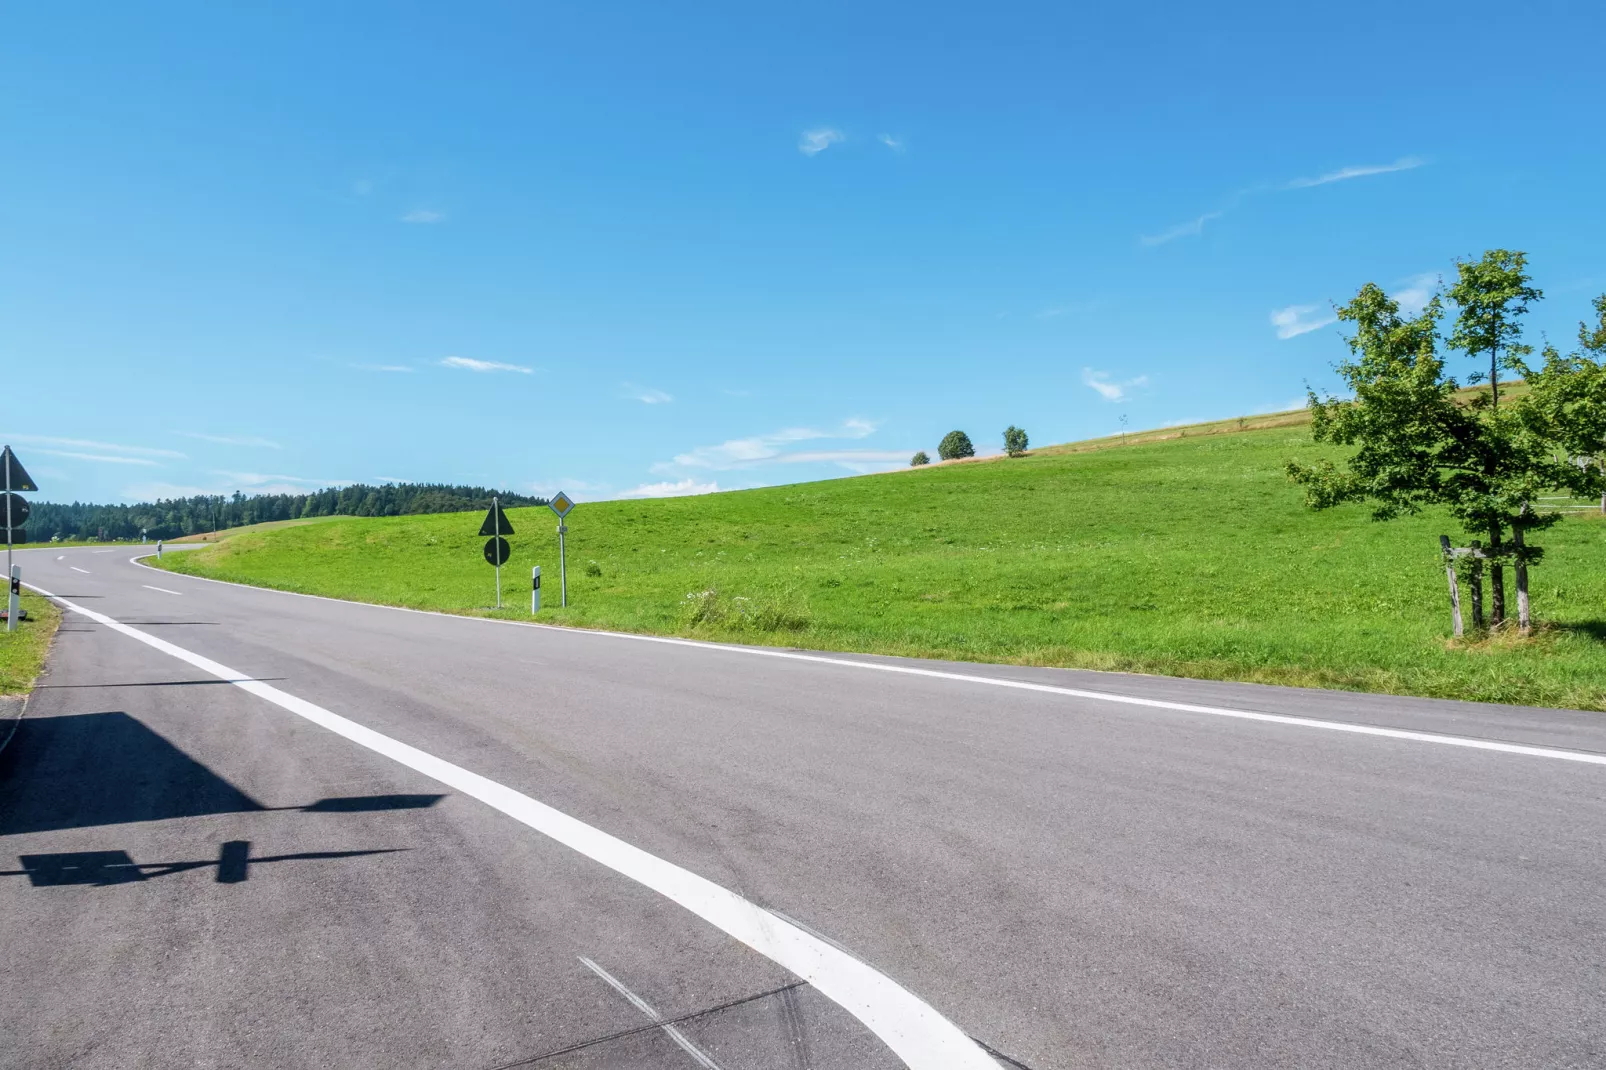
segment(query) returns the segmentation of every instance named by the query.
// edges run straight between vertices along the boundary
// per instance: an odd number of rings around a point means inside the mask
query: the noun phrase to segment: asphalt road
[[[0,757],[0,1065],[8,1067],[719,1067],[727,1070],[966,1066],[983,1045],[1025,1067],[1603,1067],[1606,1047],[1606,716],[1081,672],[827,656],[813,659],[411,613],[235,587],[141,569],[119,550],[20,553],[25,580],[121,627],[69,612],[43,679]],[[918,1058],[893,1054],[914,1005],[963,1042]],[[761,931],[739,940],[722,920],[746,910]],[[843,993],[894,994],[878,1018]],[[820,963],[817,977],[784,965],[788,946]]]

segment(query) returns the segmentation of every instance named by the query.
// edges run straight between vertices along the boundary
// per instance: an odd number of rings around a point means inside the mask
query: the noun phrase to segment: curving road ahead
[[[1606,716],[1095,673],[752,650],[420,614],[238,587],[152,571],[115,550],[23,551],[24,580],[71,606],[41,685],[0,753],[0,1067],[750,1068],[973,1067],[1600,1067],[1606,1054]]]

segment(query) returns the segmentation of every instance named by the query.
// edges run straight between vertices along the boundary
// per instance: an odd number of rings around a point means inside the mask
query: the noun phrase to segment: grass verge
[[[1545,534],[1546,560],[1532,571],[1535,613],[1546,625],[1532,638],[1452,642],[1437,536],[1459,531],[1448,517],[1433,514],[1377,525],[1359,507],[1312,514],[1282,473],[1283,462],[1328,454],[1290,414],[1038,450],[1026,457],[947,464],[864,477],[689,498],[585,504],[569,518],[569,609],[559,609],[555,520],[545,508],[512,510],[514,557],[503,571],[505,607],[493,611],[493,572],[481,557],[478,513],[353,520],[238,534],[164,562],[173,571],[337,597],[461,613],[528,618],[529,566],[543,565],[544,620],[579,626],[847,651],[1125,671],[1606,710],[1606,522],[1581,512]]]
[[[13,696],[27,693],[40,673],[53,636],[60,622],[61,611],[50,601],[25,590],[19,602],[27,615],[15,631],[7,631],[0,621],[0,696]]]

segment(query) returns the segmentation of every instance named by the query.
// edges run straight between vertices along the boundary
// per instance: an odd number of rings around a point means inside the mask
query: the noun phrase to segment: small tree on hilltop
[[[1548,346],[1542,370],[1528,369],[1511,333],[1498,335],[1506,354],[1499,364],[1526,378],[1530,390],[1497,407],[1491,391],[1464,402],[1455,396],[1460,384],[1446,373],[1438,348],[1443,305],[1436,295],[1416,318],[1402,317],[1397,303],[1370,282],[1337,314],[1357,328],[1349,343],[1353,357],[1336,365],[1354,399],[1309,396],[1314,440],[1358,447],[1343,470],[1326,460],[1308,466],[1291,461],[1285,470],[1306,489],[1307,505],[1320,510],[1348,502],[1371,501],[1374,519],[1387,520],[1435,505],[1446,507],[1470,535],[1491,537],[1486,553],[1516,561],[1521,608],[1526,609],[1526,569],[1543,551],[1525,544],[1524,534],[1550,527],[1562,514],[1533,507],[1547,490],[1596,495],[1606,481],[1599,469],[1573,463],[1576,457],[1600,450],[1606,431],[1606,347],[1593,347],[1597,335],[1581,328],[1582,351],[1565,358]],[[1497,302],[1484,300],[1497,287],[1480,285],[1474,291],[1463,291],[1462,307],[1488,309]],[[1516,300],[1535,299],[1525,282],[1490,274]],[[1496,251],[1479,263],[1506,256],[1505,269],[1521,274],[1521,259]],[[1595,303],[1606,333],[1606,299]],[[1492,623],[1500,624],[1503,604],[1495,601]],[[1461,322],[1452,340],[1466,345]],[[1500,539],[1505,530],[1514,534],[1509,546]]]
[[[975,456],[975,450],[967,434],[959,430],[954,430],[945,435],[938,446],[939,459],[950,460]]]
[[[1012,425],[1003,432],[1004,449],[1008,456],[1015,457],[1022,455],[1027,451],[1028,443],[1027,433],[1022,429]]]
[[[910,462],[911,466],[920,466],[929,464],[929,456],[923,451],[917,451],[913,456]]]

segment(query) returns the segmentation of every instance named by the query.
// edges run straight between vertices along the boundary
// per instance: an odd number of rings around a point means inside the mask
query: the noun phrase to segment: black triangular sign
[[[0,464],[4,465],[9,477],[8,481],[10,490],[19,491],[36,492],[38,489],[15,456],[8,444],[0,455]],[[0,486],[0,490],[6,489]]]
[[[490,537],[513,534],[513,528],[498,503],[494,503],[488,511],[479,533],[481,536]]]

